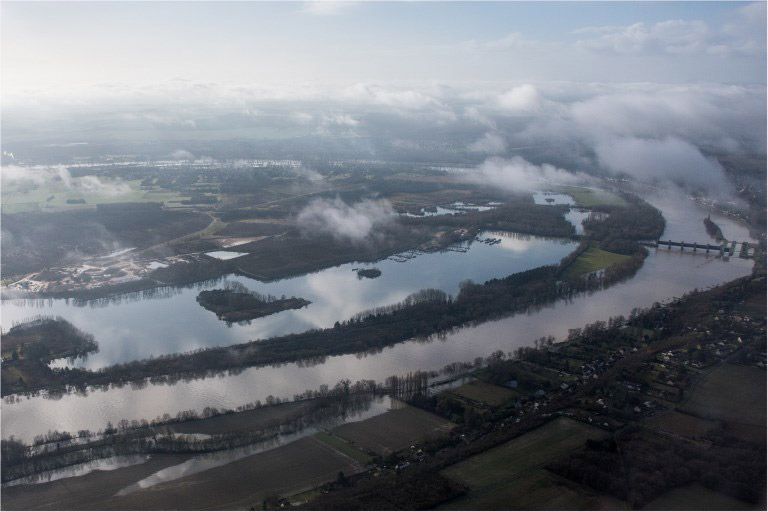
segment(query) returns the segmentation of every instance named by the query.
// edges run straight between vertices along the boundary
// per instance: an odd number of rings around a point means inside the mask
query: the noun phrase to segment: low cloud
[[[607,170],[615,174],[627,174],[638,180],[656,182],[670,182],[689,185],[695,188],[702,188],[719,195],[727,196],[731,191],[722,167],[716,160],[707,158],[696,147],[685,141],[671,137],[659,140],[625,137],[603,142],[597,145],[595,149],[600,165]]]
[[[131,186],[118,179],[105,181],[96,176],[90,175],[77,178],[73,178],[67,168],[63,165],[53,166],[32,166],[28,167],[15,165],[7,165],[0,168],[0,177],[3,186],[15,186],[20,187],[27,186],[33,188],[49,184],[60,183],[70,190],[82,193],[89,193],[116,196],[127,194],[131,192]]]
[[[180,149],[175,151],[171,155],[174,160],[194,160],[195,156],[190,152],[186,150]]]
[[[574,31],[575,34],[588,36],[576,42],[576,47],[593,51],[621,54],[654,54],[683,55],[704,54],[720,56],[749,55],[765,54],[765,23],[766,11],[765,2],[754,2],[739,9],[731,16],[731,20],[721,28],[717,29],[700,20],[690,20],[670,19],[651,24],[640,22],[625,26],[609,26],[585,27]]]
[[[507,146],[503,137],[497,133],[491,132],[487,132],[478,140],[468,146],[468,150],[472,151],[494,155],[506,153]]]
[[[308,204],[297,216],[297,223],[303,232],[307,234],[328,234],[339,240],[358,242],[362,242],[374,235],[375,230],[393,222],[397,215],[388,201],[382,200],[375,201],[365,200],[349,206],[338,197],[333,200],[317,199]]]
[[[507,159],[496,157],[488,159],[475,169],[465,175],[467,180],[471,182],[512,191],[523,191],[537,188],[544,183],[563,184],[574,184],[588,180],[587,176],[579,173],[573,173],[549,164],[536,165],[518,156]]]
[[[473,122],[480,125],[485,126],[492,129],[496,129],[496,123],[493,119],[488,116],[484,114],[476,107],[472,106],[464,108],[464,118]]]
[[[541,108],[541,100],[537,88],[529,84],[524,84],[513,88],[501,94],[497,99],[498,106],[503,110],[509,113],[516,114],[533,114]]]

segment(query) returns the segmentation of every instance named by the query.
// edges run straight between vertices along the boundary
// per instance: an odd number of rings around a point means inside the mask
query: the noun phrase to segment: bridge
[[[679,247],[682,252],[686,248],[693,249],[693,252],[700,250],[710,253],[710,251],[718,252],[722,256],[732,256],[736,254],[736,247],[740,245],[739,257],[748,258],[752,256],[750,253],[750,246],[748,242],[741,242],[731,241],[729,246],[729,241],[723,241],[721,245],[703,244],[692,242],[666,240],[658,240],[654,242],[644,242],[644,245],[655,247],[666,247],[669,249]]]

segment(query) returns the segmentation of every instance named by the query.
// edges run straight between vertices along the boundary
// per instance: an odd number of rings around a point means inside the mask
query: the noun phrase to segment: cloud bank
[[[544,183],[551,184],[574,184],[586,181],[588,177],[582,174],[573,173],[549,164],[536,165],[518,156],[507,159],[497,157],[489,158],[475,169],[465,175],[467,180],[474,183],[501,188],[510,191],[526,191],[539,186]]]
[[[705,157],[694,145],[670,136],[661,140],[626,137],[603,142],[597,145],[596,151],[600,165],[616,174],[624,174],[645,182],[669,181],[687,184],[697,188],[703,188],[713,193],[727,194],[733,191],[727,181],[722,167],[716,160]]]
[[[51,184],[63,184],[66,188],[76,192],[116,196],[127,194],[131,192],[131,186],[118,179],[106,181],[96,176],[90,175],[73,178],[67,168],[63,165],[53,166],[33,166],[29,167],[14,165],[7,165],[0,168],[0,180],[3,186],[18,186],[27,185],[35,187]]]
[[[298,215],[296,221],[303,233],[308,234],[328,234],[341,241],[363,242],[374,234],[375,230],[391,223],[397,217],[389,201],[381,200],[376,201],[366,200],[349,205],[337,197],[333,200],[317,199],[309,203]]]

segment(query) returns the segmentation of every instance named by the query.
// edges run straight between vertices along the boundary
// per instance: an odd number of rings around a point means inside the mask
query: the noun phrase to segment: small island
[[[225,289],[218,289],[203,291],[199,293],[196,299],[198,303],[206,309],[215,313],[219,319],[229,323],[246,321],[270,315],[288,309],[299,309],[312,303],[302,298],[290,297],[277,298],[271,295],[264,295],[250,291],[242,285],[237,287],[231,286]]]
[[[10,330],[2,335],[2,373],[2,394],[5,395],[43,387],[50,387],[59,383],[60,374],[55,373],[48,365],[53,360],[63,358],[76,359],[98,351],[98,344],[92,335],[82,331],[63,318],[40,315],[13,326]]]
[[[383,273],[377,268],[373,267],[368,269],[359,269],[357,272],[358,278],[364,278],[362,277],[373,279],[378,277]]]
[[[709,215],[703,220],[706,228],[706,230],[710,237],[711,237],[718,241],[721,241],[725,239],[721,229],[715,222],[711,220],[710,215]]]

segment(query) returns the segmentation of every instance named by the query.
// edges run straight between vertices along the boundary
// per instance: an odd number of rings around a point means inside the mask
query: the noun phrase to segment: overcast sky
[[[89,84],[118,84],[128,86],[178,79],[217,83],[423,81],[442,83],[473,81],[692,82],[765,84],[766,69],[766,11],[764,2],[564,2],[389,2],[385,3],[201,2],[2,2],[2,87],[5,95],[45,93],[76,93]]]

